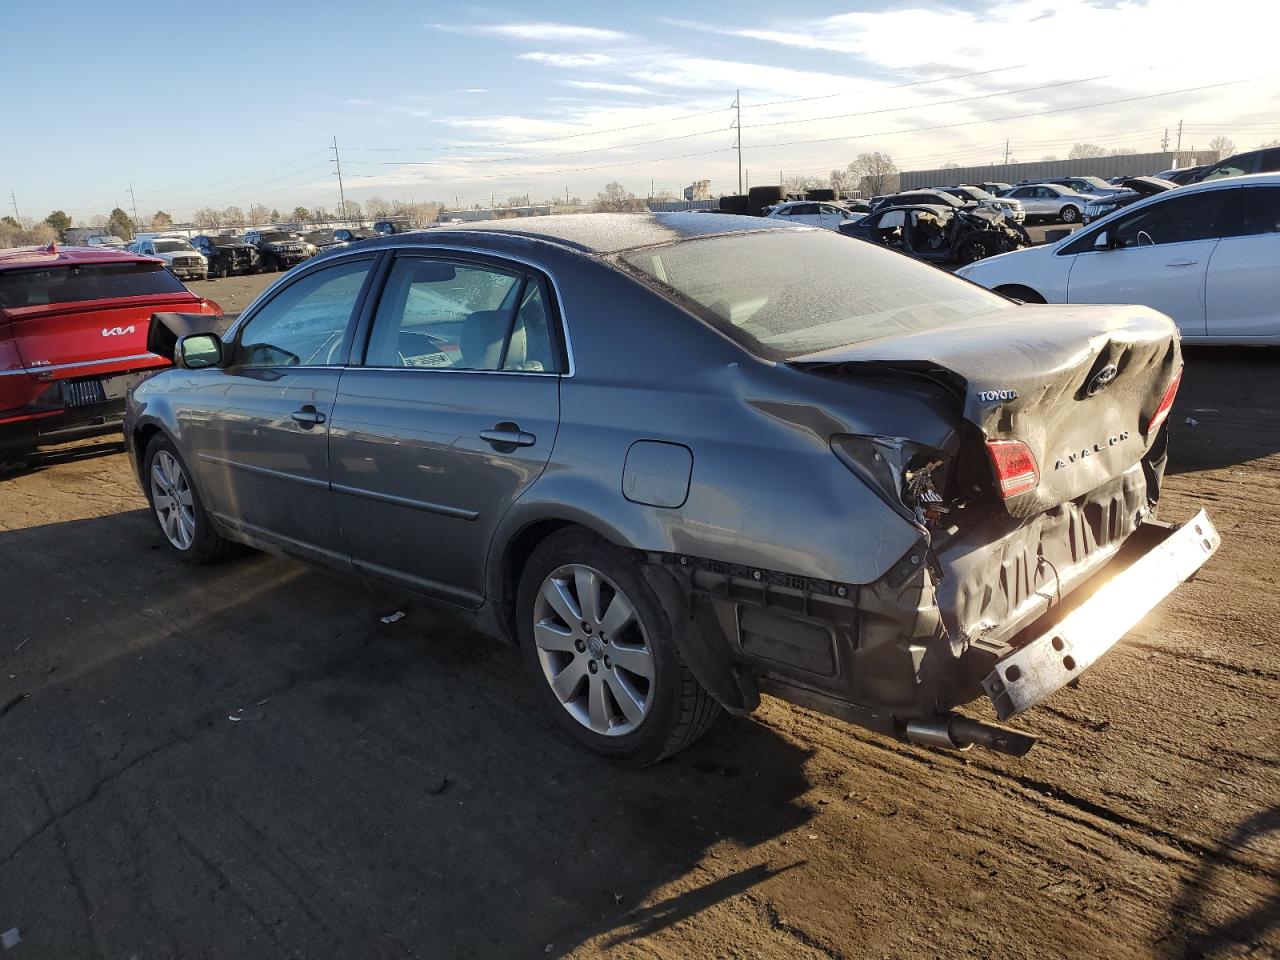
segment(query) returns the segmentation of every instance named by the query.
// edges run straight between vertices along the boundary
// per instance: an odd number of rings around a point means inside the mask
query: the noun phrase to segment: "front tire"
[[[1082,212],[1076,207],[1068,205],[1063,208],[1060,213],[1060,218],[1063,223],[1075,223],[1079,221]]]
[[[232,544],[214,530],[191,478],[191,473],[171,441],[158,433],[147,447],[144,462],[144,488],[152,508],[152,515],[168,548],[184,561],[195,564],[203,564],[220,560],[229,554]]]
[[[974,263],[986,258],[989,254],[988,248],[982,241],[975,238],[967,241],[962,245],[959,251],[959,259],[962,264],[969,264]]]
[[[548,537],[534,550],[524,568],[519,585],[516,610],[518,637],[527,667],[541,698],[564,731],[580,745],[613,761],[636,767],[655,763],[693,744],[719,717],[720,707],[687,668],[676,646],[670,616],[634,561],[618,548],[585,530],[566,530]]]

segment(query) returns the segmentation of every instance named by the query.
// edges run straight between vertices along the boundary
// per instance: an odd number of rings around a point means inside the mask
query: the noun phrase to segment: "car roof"
[[[958,208],[949,205],[935,204],[892,204],[875,211],[876,216],[894,210],[923,210],[936,213],[939,212],[954,213]]]
[[[729,214],[696,214],[692,212],[670,213],[617,213],[571,214],[463,223],[371,239],[361,246],[364,250],[403,245],[407,242],[421,241],[427,244],[441,244],[466,240],[477,234],[540,241],[595,255],[609,255],[632,249],[710,236],[769,230],[792,230],[793,226],[769,219]]]
[[[62,247],[55,245],[46,246],[0,249],[0,271],[45,266],[71,266],[79,264],[146,263],[156,262],[153,258],[106,247]]]

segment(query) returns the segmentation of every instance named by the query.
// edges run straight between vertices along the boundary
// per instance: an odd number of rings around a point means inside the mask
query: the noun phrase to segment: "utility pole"
[[[740,90],[738,88],[733,106],[736,111],[736,119],[733,125],[736,130],[736,138],[734,148],[737,152],[738,166],[738,182],[739,196],[743,193],[742,139],[741,134],[741,97]],[[748,190],[749,188],[749,177],[748,179]]]
[[[340,193],[340,219],[346,219],[345,195],[344,191],[337,140],[335,135],[333,139],[332,146],[335,161]]]
[[[16,197],[12,189],[10,194],[11,204],[14,214],[14,219],[20,223],[21,219],[16,202]]]
[[[136,200],[131,181],[129,184],[129,191],[131,199],[131,206],[133,214],[133,219],[135,227],[135,232],[139,224],[138,216],[136,206]]]
[[[1161,148],[1162,152],[1168,152],[1169,134],[1168,127],[1165,127],[1161,143]]]
[[[1181,146],[1183,126],[1183,121],[1181,118],[1178,124],[1176,153],[1181,153]]]
[[[1006,139],[1006,143],[1004,155],[1004,165],[1008,165],[1009,161],[1010,143],[1008,139]]]

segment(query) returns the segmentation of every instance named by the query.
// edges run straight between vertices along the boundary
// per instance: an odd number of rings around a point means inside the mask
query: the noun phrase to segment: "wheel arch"
[[[501,528],[495,536],[489,552],[485,588],[486,598],[498,623],[503,639],[514,642],[516,638],[515,614],[516,596],[520,577],[526,563],[537,546],[551,536],[568,529],[577,529],[587,531],[620,548],[632,549],[625,534],[600,520],[572,510],[548,507],[540,510],[526,510]]]
[[[1032,287],[1020,284],[1004,284],[993,288],[994,292],[1028,303],[1037,304],[1044,304],[1048,302],[1046,298]]]

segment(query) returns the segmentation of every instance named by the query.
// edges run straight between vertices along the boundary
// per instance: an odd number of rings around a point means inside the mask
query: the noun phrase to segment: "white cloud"
[[[464,25],[430,24],[432,28],[448,32],[459,32],[498,36],[510,39],[536,42],[599,43],[627,40],[627,34],[615,30],[553,22],[519,22],[504,24],[478,24]]]
[[[615,59],[611,56],[599,53],[560,53],[536,51],[518,54],[519,59],[542,63],[552,66],[566,68],[598,67],[614,63]]]
[[[652,93],[647,88],[636,85],[621,83],[616,83],[601,81],[589,81],[569,80],[566,84],[581,89],[621,93],[646,95]]]

